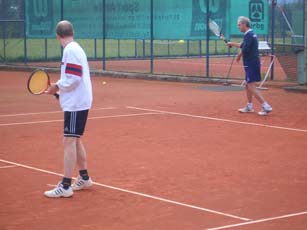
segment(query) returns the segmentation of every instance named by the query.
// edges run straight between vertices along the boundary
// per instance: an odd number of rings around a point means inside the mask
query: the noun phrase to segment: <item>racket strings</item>
[[[209,27],[213,33],[217,36],[221,36],[221,32],[219,27],[214,21],[210,21],[209,23]]]
[[[40,94],[44,93],[44,91],[48,88],[49,84],[49,78],[47,74],[45,72],[41,71],[37,71],[33,73],[28,82],[28,88],[31,93],[36,94]]]

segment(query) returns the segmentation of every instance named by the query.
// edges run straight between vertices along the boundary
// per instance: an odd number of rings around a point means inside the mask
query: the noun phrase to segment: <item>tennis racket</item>
[[[227,41],[221,32],[221,30],[218,24],[214,21],[210,19],[209,22],[209,28],[212,32],[214,34],[220,38],[226,43],[228,42],[228,39]]]
[[[35,95],[39,95],[43,94],[47,90],[50,85],[50,78],[47,72],[41,69],[36,69],[38,70],[33,71],[30,76],[27,83],[27,87],[29,92]],[[56,93],[53,95],[57,98],[55,99],[59,99],[59,95],[60,94]]]

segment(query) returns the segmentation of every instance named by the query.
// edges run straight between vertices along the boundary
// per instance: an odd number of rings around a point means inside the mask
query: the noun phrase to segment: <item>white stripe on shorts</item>
[[[75,134],[76,130],[76,118],[77,112],[71,112],[70,128],[70,133],[71,133]]]

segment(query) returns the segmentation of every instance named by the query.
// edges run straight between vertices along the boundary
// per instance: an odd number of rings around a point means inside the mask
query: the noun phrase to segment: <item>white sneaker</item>
[[[252,106],[248,104],[243,108],[238,109],[239,112],[244,113],[250,113],[254,112],[254,110]]]
[[[44,195],[47,197],[51,198],[55,198],[66,197],[64,198],[71,197],[73,194],[73,190],[71,186],[67,189],[64,189],[62,184],[60,182],[57,187],[51,190],[47,191],[45,191]]]
[[[71,187],[72,187],[72,190],[76,191],[78,190],[85,189],[92,186],[93,184],[93,182],[90,177],[88,180],[81,179],[83,178],[80,176],[78,176],[78,177],[74,182]]]
[[[269,104],[265,103],[267,104],[265,104],[262,106],[262,110],[259,112],[257,113],[261,116],[265,116],[269,114],[268,113],[272,112],[273,109],[272,108]]]

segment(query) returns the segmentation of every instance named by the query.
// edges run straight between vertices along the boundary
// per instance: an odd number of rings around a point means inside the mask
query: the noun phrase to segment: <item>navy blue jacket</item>
[[[245,34],[244,37],[243,41],[240,47],[243,55],[243,61],[244,65],[255,62],[260,61],[259,56],[258,46],[258,42],[257,35],[251,30]]]

